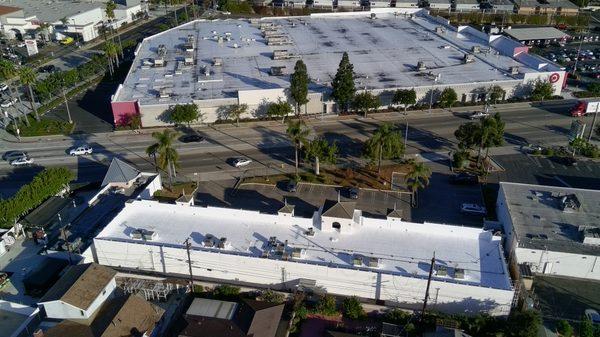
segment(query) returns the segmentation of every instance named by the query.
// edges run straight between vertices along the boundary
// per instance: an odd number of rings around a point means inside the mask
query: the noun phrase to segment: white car
[[[11,165],[14,166],[25,166],[29,165],[33,163],[33,159],[30,157],[21,157],[10,162]]]
[[[1,83],[0,86],[0,91],[6,91],[8,89],[8,85],[4,83]]]
[[[15,98],[11,98],[4,100],[1,104],[0,102],[0,107],[5,108],[11,107],[15,102],[16,104],[17,99]]]
[[[72,156],[87,155],[92,154],[93,150],[91,147],[86,145],[87,146],[81,146],[70,150],[70,155]]]
[[[484,118],[489,116],[489,114],[485,112],[479,111],[480,112],[475,112],[468,117],[472,120],[475,119],[479,119]]]
[[[487,213],[485,207],[476,204],[464,203],[461,206],[461,213],[468,214],[484,215]]]
[[[597,310],[591,309],[586,309],[584,312],[584,316],[588,319],[595,325],[600,325],[600,315]]]
[[[248,165],[253,161],[247,158],[236,158],[233,163],[233,164],[236,168],[238,167],[242,167]]]

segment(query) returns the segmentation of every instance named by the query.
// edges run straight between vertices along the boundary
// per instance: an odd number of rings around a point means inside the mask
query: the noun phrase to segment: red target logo
[[[552,73],[554,74],[550,75],[549,79],[550,83],[555,83],[559,81],[560,77],[561,76],[557,73]]]

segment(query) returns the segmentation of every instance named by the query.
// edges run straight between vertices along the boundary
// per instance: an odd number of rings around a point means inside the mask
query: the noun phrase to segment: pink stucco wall
[[[137,101],[132,101],[130,102],[111,102],[111,105],[114,121],[115,126],[126,124],[128,117],[132,115],[139,114],[139,109]]]

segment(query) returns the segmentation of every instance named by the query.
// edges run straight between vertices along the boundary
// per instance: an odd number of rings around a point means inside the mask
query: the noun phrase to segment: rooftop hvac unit
[[[273,60],[287,59],[289,55],[288,51],[286,50],[275,50],[273,53]]]
[[[222,249],[226,248],[226,247],[228,244],[227,239],[226,237],[222,237],[221,239],[220,237],[218,244],[218,248]]]
[[[142,62],[142,66],[150,66],[154,65],[154,61],[151,59],[144,59]]]
[[[435,28],[435,32],[439,34],[443,34],[445,33],[445,29],[443,27],[439,26]]]
[[[204,247],[208,247],[210,248],[214,247],[214,237],[212,235],[208,234],[207,234],[203,241],[203,245]]]
[[[464,269],[460,268],[455,268],[454,277],[454,278],[459,279],[464,279]]]
[[[266,251],[266,250],[262,252],[261,257],[262,258],[268,258],[270,254],[269,255],[269,251]]]
[[[154,240],[156,237],[156,233],[157,232],[148,230],[141,228],[137,229],[136,229],[131,232],[130,236],[132,239],[150,241]]]
[[[292,251],[292,258],[303,258],[305,254],[305,250],[301,248],[294,248]]]
[[[207,77],[211,76],[210,75],[210,69],[207,65],[204,69],[204,75]]]
[[[475,61],[474,56],[471,54],[465,54],[463,57],[463,62],[464,64],[471,63]]]
[[[159,56],[161,58],[165,56],[167,52],[167,49],[165,45],[163,44],[161,44],[158,46],[157,53]]]
[[[284,73],[284,69],[287,67],[285,66],[272,66],[270,70],[270,74],[273,76],[282,76]]]
[[[368,262],[368,266],[371,267],[375,268],[379,266],[379,259],[375,257],[370,257]]]
[[[515,75],[519,74],[519,67],[515,66],[511,66],[509,69],[509,70],[511,74],[511,75]]]
[[[274,247],[276,245],[277,241],[277,237],[275,236],[271,236],[269,239],[268,244],[269,246]]]
[[[354,255],[353,260],[353,265],[356,266],[362,266],[362,257],[359,255]]]
[[[158,58],[153,60],[153,66],[156,67],[163,67],[165,64],[165,62],[163,58]]]
[[[417,70],[419,71],[423,71],[427,69],[424,62],[422,61],[418,61],[417,64]]]
[[[159,91],[159,98],[169,98],[171,95],[171,88],[161,88]]]
[[[446,276],[448,274],[447,271],[447,267],[442,265],[436,265],[436,275],[439,276]]]
[[[222,66],[223,62],[223,59],[220,57],[214,57],[213,60],[213,66]]]
[[[313,237],[315,234],[314,228],[313,227],[309,227],[307,231],[305,233],[306,237],[307,236]]]
[[[193,56],[189,55],[187,56],[186,56],[184,60],[184,64],[189,66],[194,64],[194,60]]]
[[[223,44],[223,40],[224,41],[222,36],[218,36],[217,38],[217,42],[221,44],[222,42]]]
[[[375,13],[371,13],[370,16],[371,19],[376,19],[376,14]]]
[[[480,53],[480,46],[472,46],[472,47],[471,51],[476,54],[479,53]]]
[[[278,243],[275,250],[278,254],[282,254],[285,250],[285,245],[282,243]]]

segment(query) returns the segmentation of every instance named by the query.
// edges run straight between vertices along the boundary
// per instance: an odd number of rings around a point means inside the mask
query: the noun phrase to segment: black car
[[[186,135],[181,137],[180,140],[180,141],[184,143],[201,142],[205,140],[205,138],[199,135],[195,134],[191,135]]]
[[[294,180],[289,180],[286,185],[286,190],[289,192],[296,192],[297,190],[297,185],[298,185],[296,181]]]
[[[464,173],[460,173],[450,177],[450,183],[458,185],[474,185],[478,183],[478,179],[477,176],[470,174]]]
[[[53,65],[47,65],[40,68],[39,69],[40,72],[48,73],[52,73],[58,71],[57,67]]]
[[[350,187],[347,189],[348,197],[351,199],[358,199],[359,195],[359,189],[355,187]]]

